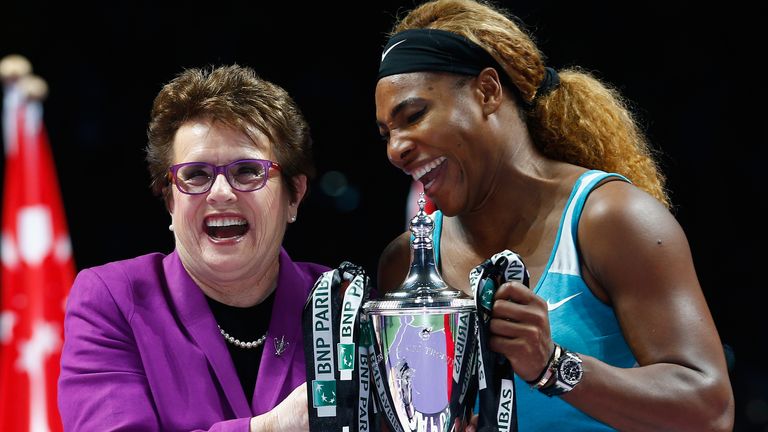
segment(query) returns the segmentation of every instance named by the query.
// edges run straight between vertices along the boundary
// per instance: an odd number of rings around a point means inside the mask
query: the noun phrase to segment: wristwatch
[[[583,376],[583,368],[582,361],[578,354],[571,352],[564,348],[560,347],[559,354],[553,361],[551,366],[552,374],[556,377],[551,383],[543,387],[539,387],[539,391],[548,396],[557,396],[571,391],[581,380]]]

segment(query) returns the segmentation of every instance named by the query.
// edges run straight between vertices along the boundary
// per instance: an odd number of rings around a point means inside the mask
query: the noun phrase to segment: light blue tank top
[[[581,276],[580,257],[577,245],[577,228],[586,198],[596,185],[606,178],[615,177],[629,181],[621,175],[592,170],[581,175],[575,184],[562,215],[557,237],[549,260],[533,292],[548,301],[551,332],[554,341],[572,351],[594,357],[608,364],[622,368],[634,367],[637,363],[623,336],[613,309],[595,297]],[[548,397],[533,389],[524,381],[515,376],[519,431],[544,431],[548,430],[591,431],[616,430],[587,415],[558,397]],[[440,268],[440,240],[442,225],[442,212],[436,211],[433,215],[435,223],[434,238],[435,261]]]

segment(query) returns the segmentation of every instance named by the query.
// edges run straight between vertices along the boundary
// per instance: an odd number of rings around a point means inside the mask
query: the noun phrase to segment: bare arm
[[[594,358],[582,355],[585,370],[582,382],[570,392],[563,395],[563,399],[592,416],[620,430],[633,431],[673,430],[678,431],[733,430],[733,398],[721,343],[695,273],[686,237],[674,217],[657,201],[630,185],[612,181],[600,187],[590,196],[579,226],[579,243],[583,258],[584,277],[595,294],[609,302],[614,309],[626,340],[638,361],[639,367],[626,369],[613,367]],[[497,301],[493,309],[500,319],[492,321],[492,331],[502,336],[491,341],[492,348],[506,355],[522,379],[532,380],[546,364],[552,345],[545,302],[520,284],[504,284],[497,293],[497,299],[512,299],[512,302]]]
[[[408,272],[410,260],[410,232],[405,232],[393,240],[384,250],[380,256],[377,275],[377,287],[380,294],[388,292],[398,287],[404,280]]]
[[[686,236],[674,217],[659,203],[637,189],[624,183],[612,182],[600,188],[587,207],[579,233],[585,265],[610,298],[626,339],[641,367],[630,369],[616,369],[592,359],[585,359],[585,366],[592,379],[586,379],[579,391],[565,397],[570,403],[623,430],[733,430],[733,396],[728,377],[723,348],[697,278]]]

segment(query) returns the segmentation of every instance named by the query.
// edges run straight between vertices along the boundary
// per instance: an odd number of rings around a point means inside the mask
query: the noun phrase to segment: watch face
[[[561,378],[564,382],[572,386],[578,384],[582,376],[583,372],[581,361],[580,360],[569,355],[562,361],[559,369]]]

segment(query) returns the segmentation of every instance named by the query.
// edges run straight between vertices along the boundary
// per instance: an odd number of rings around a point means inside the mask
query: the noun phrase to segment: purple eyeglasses
[[[243,192],[250,192],[263,188],[269,178],[269,172],[271,167],[281,172],[281,166],[276,162],[258,159],[243,159],[219,166],[204,162],[187,162],[174,165],[169,168],[169,181],[175,184],[180,192],[191,195],[205,194],[209,191],[219,174],[223,174],[231,187],[236,190]]]

